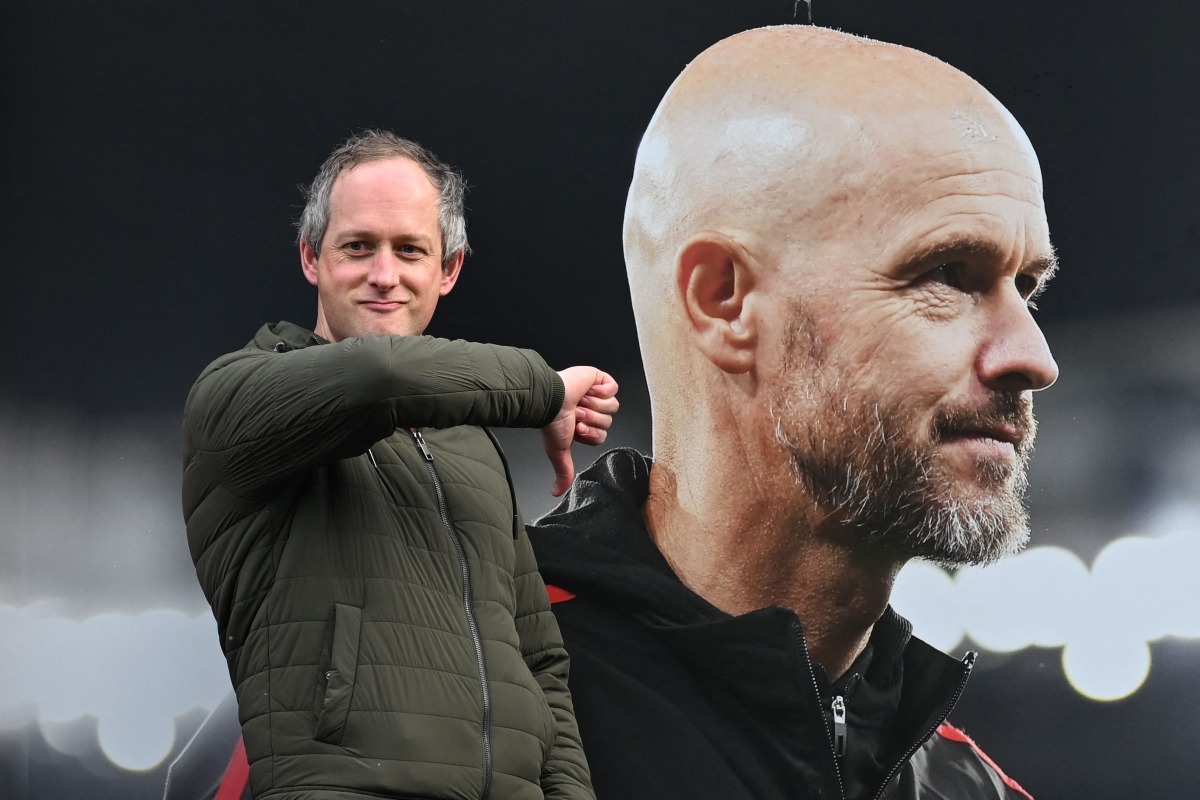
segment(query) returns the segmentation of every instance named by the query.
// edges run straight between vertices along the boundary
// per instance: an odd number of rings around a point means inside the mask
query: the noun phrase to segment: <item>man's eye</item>
[[[1016,287],[1021,296],[1028,301],[1032,300],[1038,293],[1040,286],[1040,282],[1036,276],[1028,274],[1018,274],[1015,278]]]
[[[941,283],[951,288],[961,290],[965,288],[964,277],[965,265],[960,262],[950,262],[939,265],[923,275],[925,280],[937,283]]]
[[[344,247],[346,250],[357,253],[364,252],[368,249],[366,243],[360,241],[348,242]]]
[[[401,253],[408,254],[418,254],[422,251],[416,246],[411,244],[406,244],[399,248]]]

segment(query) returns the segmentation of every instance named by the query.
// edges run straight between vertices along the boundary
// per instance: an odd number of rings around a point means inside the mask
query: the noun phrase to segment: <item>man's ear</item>
[[[747,372],[754,366],[757,325],[745,301],[754,284],[752,260],[744,247],[726,235],[715,232],[705,232],[693,238],[681,250],[677,266],[677,285],[698,349],[721,370],[735,375]]]
[[[302,270],[309,283],[315,286],[318,286],[318,273],[316,263],[316,255],[307,241],[301,238],[299,247]]]
[[[465,257],[465,251],[460,250],[452,260],[447,264],[443,264],[439,296],[445,296],[452,290],[456,283],[460,273]]]

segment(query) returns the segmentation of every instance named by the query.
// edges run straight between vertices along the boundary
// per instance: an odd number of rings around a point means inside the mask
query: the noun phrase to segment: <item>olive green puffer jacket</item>
[[[506,462],[484,425],[541,427],[555,417],[563,402],[562,380],[532,351],[424,337],[368,337],[329,344],[295,325],[265,325],[246,348],[215,360],[194,384],[185,409],[183,501],[189,544],[200,582],[213,610],[237,695],[255,797],[282,800],[349,798],[592,798],[592,792],[567,687],[568,662],[514,499]]]

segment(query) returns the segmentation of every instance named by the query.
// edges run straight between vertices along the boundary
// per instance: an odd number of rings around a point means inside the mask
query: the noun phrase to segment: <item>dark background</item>
[[[302,202],[296,185],[310,180],[329,149],[356,129],[380,125],[422,142],[464,171],[470,183],[468,229],[474,252],[453,295],[441,305],[429,333],[534,347],[552,364],[597,363],[624,381],[629,409],[646,407],[619,242],[624,196],[640,134],[667,86],[689,60],[712,42],[745,28],[806,20],[808,8],[779,0],[567,2],[196,2],[192,0],[7,0],[0,8],[0,242],[3,248],[0,409],[11,420],[69,417],[83,427],[114,419],[176,419],[191,381],[212,357],[243,344],[264,320],[314,321],[314,293],[300,273],[291,224]],[[1148,317],[1200,308],[1199,232],[1200,12],[1192,0],[1150,2],[816,0],[815,23],[922,49],[975,76],[1022,122],[1042,160],[1051,229],[1064,269],[1040,304],[1039,319],[1051,334],[1115,318]],[[955,719],[1038,798],[1195,797],[1200,733],[1197,648],[1155,645],[1155,670],[1138,695],[1118,703],[1095,703],[1070,690],[1049,651],[1018,653],[975,675]],[[34,737],[0,765],[24,772],[24,797],[151,797],[160,774],[105,773],[79,790],[71,767]],[[172,448],[174,429],[156,422],[150,428]],[[8,546],[26,533],[7,528]]]
[[[622,270],[620,223],[635,146],[664,89],[692,56],[716,40],[750,26],[792,22],[793,3],[777,0],[614,2],[190,2],[186,0],[7,0],[2,33],[5,291],[3,341],[23,343],[6,350],[5,393],[15,401],[78,405],[97,412],[176,409],[199,368],[215,353],[243,343],[265,318],[313,322],[313,294],[299,273],[290,224],[299,209],[298,183],[308,181],[331,146],[362,126],[386,126],[423,142],[464,171],[471,183],[469,230],[475,252],[453,301],[440,309],[434,333],[538,347],[554,364],[594,361],[636,369],[635,337]],[[1066,268],[1041,306],[1043,322],[1200,301],[1200,272],[1192,264],[1200,242],[1200,57],[1191,35],[1200,32],[1200,14],[1189,0],[1146,3],[925,0],[816,0],[815,22],[924,49],[976,77],[1022,121],[1041,157],[1053,234]],[[79,351],[101,339],[104,353]]]

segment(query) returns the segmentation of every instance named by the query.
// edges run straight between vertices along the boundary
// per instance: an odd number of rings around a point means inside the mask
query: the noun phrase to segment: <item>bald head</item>
[[[625,214],[624,243],[634,308],[652,392],[658,382],[672,392],[670,373],[685,366],[686,311],[682,303],[663,301],[678,294],[680,252],[697,238],[717,233],[751,253],[761,270],[779,269],[813,241],[852,237],[859,250],[881,252],[892,243],[872,240],[880,231],[854,228],[864,203],[874,203],[883,215],[902,216],[914,201],[911,190],[922,182],[924,167],[950,157],[987,162],[986,148],[1003,148],[1029,163],[1029,194],[1040,199],[1040,176],[1030,143],[1007,111],[971,78],[937,59],[910,49],[811,26],[784,26],[747,31],[721,41],[699,55],[672,84],[652,118],[639,147]]]
[[[624,236],[629,281],[652,404],[656,469],[675,483],[656,488],[696,519],[712,519],[707,497],[741,501],[781,517],[758,521],[763,529],[798,530],[836,521],[831,535],[841,542],[841,521],[862,534],[850,538],[899,563],[914,554],[958,564],[987,561],[1023,542],[1024,459],[1033,435],[1031,393],[1054,382],[1058,371],[1028,303],[1055,268],[1037,162],[1029,141],[1010,114],[974,80],[922,52],[808,26],[751,30],[718,43],[694,59],[667,91],[640,144],[626,209]],[[735,513],[730,529],[745,525],[744,514]]]

